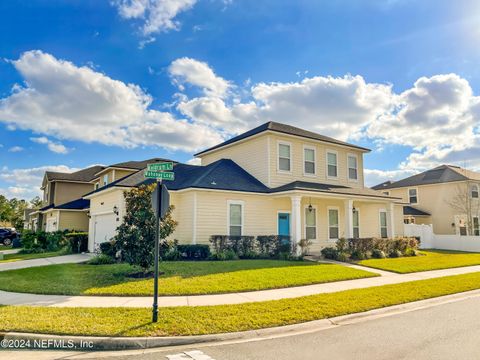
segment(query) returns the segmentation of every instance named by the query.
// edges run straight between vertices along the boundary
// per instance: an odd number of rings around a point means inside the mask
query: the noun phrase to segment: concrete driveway
[[[77,263],[88,261],[94,254],[74,254],[72,255],[68,255],[36,259],[26,260],[22,260],[10,262],[0,263],[0,271],[4,271],[11,270],[34,267],[50,265],[56,264]]]

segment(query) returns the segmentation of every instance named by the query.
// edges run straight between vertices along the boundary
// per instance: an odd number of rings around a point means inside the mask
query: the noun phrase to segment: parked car
[[[17,232],[14,230],[7,228],[0,228],[0,244],[7,246],[11,245],[14,239],[16,239],[18,236]]]

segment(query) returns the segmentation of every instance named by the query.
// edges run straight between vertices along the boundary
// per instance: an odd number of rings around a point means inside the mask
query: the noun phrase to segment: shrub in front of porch
[[[354,238],[346,239],[342,238],[338,240],[335,247],[327,247],[322,250],[322,255],[326,258],[340,261],[361,260],[367,259],[372,257],[377,258],[407,256],[416,256],[418,252],[419,242],[416,238],[408,237],[404,237],[402,238],[389,239],[385,238]]]

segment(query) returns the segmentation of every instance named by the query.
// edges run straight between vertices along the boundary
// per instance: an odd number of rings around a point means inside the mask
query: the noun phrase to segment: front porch
[[[402,208],[400,204],[396,205],[391,199],[364,198],[351,196],[333,196],[328,194],[310,193],[296,193],[288,196],[288,203],[284,197],[280,198],[284,204],[289,203],[289,209],[277,209],[277,229],[279,235],[290,235],[293,241],[298,242],[302,239],[311,239],[310,253],[318,253],[323,247],[335,246],[336,241],[340,238],[385,237],[391,238],[403,234],[402,224],[403,220]]]

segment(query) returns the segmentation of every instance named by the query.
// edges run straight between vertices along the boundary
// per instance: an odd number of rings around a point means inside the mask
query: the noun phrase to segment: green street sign
[[[154,172],[157,171],[169,171],[173,170],[173,162],[166,162],[162,163],[159,163],[147,164],[147,170],[150,171]]]
[[[174,180],[174,173],[172,172],[164,172],[154,171],[150,171],[146,170],[144,175],[145,175],[146,178],[160,179],[165,180]]]

